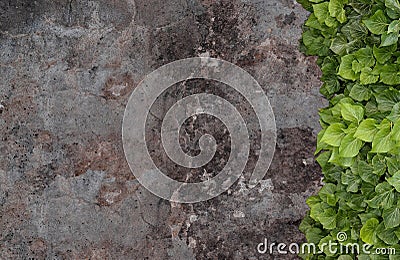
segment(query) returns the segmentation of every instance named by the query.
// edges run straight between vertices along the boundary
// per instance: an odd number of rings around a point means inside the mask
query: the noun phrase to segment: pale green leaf
[[[400,192],[400,171],[396,172],[392,177],[387,178],[388,183],[392,186],[399,192]]]
[[[321,137],[321,142],[323,142],[335,147],[339,147],[342,139],[345,135],[344,131],[343,133],[344,125],[340,123],[336,123],[331,125],[326,129],[326,130],[322,138]]]
[[[388,19],[385,14],[382,10],[377,10],[374,15],[367,19],[363,20],[363,22],[367,27],[373,34],[377,34],[379,35],[385,32],[386,32],[387,28],[389,24]]]
[[[388,228],[392,228],[396,227],[400,225],[400,208],[397,207],[397,206],[387,209],[383,210],[383,214],[382,215],[384,222],[385,227]]]
[[[376,120],[371,118],[370,118],[363,120],[358,127],[354,135],[354,137],[366,142],[372,142],[374,136],[378,130],[376,126]]]
[[[342,157],[349,157],[347,158],[355,157],[359,152],[363,144],[363,143],[361,140],[354,138],[352,134],[348,134],[343,138],[339,148],[339,155]]]
[[[364,224],[360,231],[360,236],[362,240],[366,243],[370,244],[374,244],[376,240],[377,237],[376,230],[379,224],[379,221],[376,219],[375,218],[371,218]]]
[[[354,55],[346,55],[341,58],[341,62],[339,68],[338,75],[339,75],[345,79],[352,80],[354,81],[355,80],[358,78],[355,73],[352,69],[352,63],[355,58]]]
[[[342,104],[340,104],[341,112],[342,117],[346,120],[352,122],[359,124],[358,123],[363,119],[364,115],[364,109],[362,106],[358,105],[353,105],[346,103]]]

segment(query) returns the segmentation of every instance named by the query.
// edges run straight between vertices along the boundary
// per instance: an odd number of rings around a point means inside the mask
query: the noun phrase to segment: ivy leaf
[[[365,85],[372,84],[377,82],[379,78],[379,76],[375,76],[372,72],[372,69],[368,67],[366,67],[361,69],[360,82],[361,84]]]
[[[341,183],[347,185],[346,191],[349,192],[357,192],[359,189],[359,185],[361,181],[359,177],[353,174],[349,171],[345,171],[341,176]]]
[[[336,219],[337,215],[334,209],[330,208],[326,210],[318,217],[318,219],[321,223],[325,229],[332,229],[336,228]]]
[[[394,125],[392,131],[392,140],[399,142],[400,140],[400,120],[397,120]]]
[[[379,176],[373,173],[374,168],[367,163],[368,162],[363,161],[359,161],[358,163],[357,172],[360,176],[362,180],[375,186],[378,182],[379,178]]]
[[[392,57],[393,53],[397,48],[397,45],[392,45],[385,47],[383,47],[379,48],[374,45],[373,48],[373,53],[377,61],[382,64],[386,63]]]
[[[379,224],[379,222],[377,219],[373,218],[371,218],[364,224],[360,231],[360,236],[362,240],[366,243],[373,245],[375,243],[377,239],[377,235],[376,230]]]
[[[363,1],[357,2],[359,1],[353,1],[349,4],[358,14],[365,15],[369,14],[372,6],[369,2]]]
[[[398,32],[386,33],[386,32],[381,35],[381,42],[380,47],[390,46],[391,45],[396,44],[398,40],[399,34]]]
[[[320,24],[324,24],[326,20],[327,20],[329,16],[329,12],[328,7],[329,3],[327,2],[322,2],[324,3],[314,4],[313,7],[314,13]]]
[[[371,152],[376,153],[385,153],[389,151],[394,148],[395,144],[391,138],[391,133],[390,124],[385,124],[376,134],[373,139]]]
[[[382,216],[383,218],[384,224],[386,228],[392,228],[396,227],[400,225],[400,208],[396,206],[388,209],[383,210]]]
[[[318,244],[320,241],[324,236],[322,230],[318,228],[314,227],[309,229],[308,230],[305,235],[307,240],[309,243]]]
[[[341,157],[345,157],[349,158],[354,157],[358,154],[363,144],[363,143],[361,140],[354,138],[352,134],[348,134],[343,138],[339,148],[339,154]]]
[[[400,118],[400,103],[396,103],[393,107],[391,112],[387,117],[390,121],[395,122]]]
[[[381,183],[377,185],[375,189],[377,193],[377,195],[370,200],[367,201],[368,205],[372,208],[380,208],[387,209],[393,206],[394,202],[395,196],[393,189],[386,181],[385,183]]]
[[[371,118],[370,118],[363,120],[358,127],[354,135],[354,137],[366,142],[372,142],[374,136],[378,130],[376,126],[376,120]]]
[[[388,183],[392,186],[399,192],[400,192],[400,171],[399,171],[395,173],[392,177],[388,178],[387,179]]]
[[[330,0],[329,3],[329,7],[328,5],[329,12],[332,17],[336,17],[337,19],[340,23],[344,23],[347,19],[345,15],[345,10],[343,9],[344,5],[344,2],[341,0]]]
[[[382,10],[377,10],[374,15],[367,19],[363,20],[363,22],[367,27],[373,34],[378,34],[378,35],[382,34],[386,31],[389,24],[388,21],[388,19]]]
[[[342,139],[345,135],[344,131],[343,133],[344,125],[340,123],[336,123],[331,125],[326,129],[325,133],[321,139],[321,142],[323,142],[327,144],[335,147],[339,147]]]
[[[354,21],[350,21],[347,23],[341,28],[341,32],[351,41],[356,40],[361,40],[367,37],[369,32],[365,25],[358,20],[352,20]]]
[[[384,65],[381,70],[380,76],[381,78],[381,82],[382,82],[388,85],[396,85],[400,84],[400,77],[398,73],[398,67],[394,64],[386,65]]]
[[[393,229],[386,229],[384,223],[380,223],[377,228],[376,230],[378,238],[379,238],[387,244],[390,245],[396,245],[399,240],[399,239],[396,235]]]
[[[355,100],[360,101],[367,101],[370,99],[371,95],[371,91],[366,87],[362,85],[355,83],[357,84],[354,84],[350,91],[349,96]]]
[[[371,47],[367,46],[366,48],[362,48],[355,52],[354,54],[357,60],[365,67],[372,67],[375,63],[375,59],[373,53],[373,51]]]
[[[339,148],[335,147],[332,151],[331,155],[328,162],[335,164],[342,167],[349,167],[354,164],[355,160],[355,158],[353,157],[340,157],[339,152]]]
[[[378,104],[378,109],[382,112],[388,112],[392,110],[394,105],[399,102],[400,102],[400,92],[396,90],[392,89],[387,89],[383,91],[374,95],[376,100]]]
[[[356,60],[353,60],[352,65],[352,70],[356,73],[362,72],[360,71],[363,69],[363,65]]]
[[[400,5],[398,0],[385,0],[385,5],[386,7],[391,9],[397,13],[400,13]]]
[[[385,157],[386,160],[388,171],[390,175],[394,175],[397,171],[400,171],[400,160],[398,158],[394,157],[390,158],[391,157]]]
[[[331,183],[327,183],[320,189],[319,196],[321,199],[321,200],[326,202],[327,200],[327,196],[334,193],[336,190],[336,185],[335,185]]]
[[[385,174],[386,168],[386,164],[384,158],[380,155],[378,154],[374,156],[372,160],[372,164],[374,168],[374,174],[378,175],[379,176],[383,176],[381,175]]]
[[[349,52],[351,45],[355,42],[352,42],[348,43],[347,38],[342,34],[340,34],[336,36],[332,41],[330,48],[335,54],[339,55],[343,55]]]
[[[305,24],[307,27],[316,29],[322,31],[323,29],[322,25],[320,24],[318,20],[314,14],[315,13],[311,13],[306,22],[305,23]]]
[[[395,20],[391,22],[388,27],[388,31],[386,32],[390,33],[397,32],[397,34],[400,30],[400,22],[399,20]]]
[[[341,58],[341,62],[339,68],[338,75],[339,75],[345,79],[352,80],[354,81],[355,80],[358,78],[355,73],[352,69],[352,63],[355,57],[354,56],[354,55],[349,54],[351,55],[346,55]]]
[[[342,117],[346,120],[352,122],[359,124],[358,123],[363,119],[364,115],[364,109],[362,106],[358,105],[353,105],[346,103],[342,104],[340,104],[341,112]]]

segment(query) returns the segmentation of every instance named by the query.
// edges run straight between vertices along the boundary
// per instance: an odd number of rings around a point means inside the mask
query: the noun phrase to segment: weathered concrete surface
[[[313,58],[303,56],[298,50],[301,25],[308,14],[291,0],[114,0],[36,0],[2,0],[0,4],[0,76],[0,259],[70,259],[274,259],[292,259],[296,256],[259,255],[255,247],[266,238],[272,242],[300,242],[304,238],[297,228],[306,210],[305,198],[319,188],[319,169],[313,159],[318,120],[317,109],[326,105],[319,94],[319,72]],[[192,205],[171,204],[152,195],[140,186],[131,173],[125,160],[121,142],[121,125],[124,109],[131,92],[144,76],[160,66],[178,59],[200,55],[222,58],[238,65],[250,72],[262,86],[270,99],[277,120],[278,140],[275,157],[262,186],[252,190],[247,190],[245,178],[223,195],[209,201]],[[190,172],[198,181],[204,172],[211,177],[221,168],[229,152],[227,135],[216,130],[224,128],[214,119],[200,117],[187,123],[182,131],[183,149],[196,154],[195,141],[201,133],[212,132],[221,143],[215,159],[202,170]],[[185,89],[173,88],[161,98],[154,110],[162,113],[175,100],[185,95],[213,89],[212,83],[192,81]],[[167,162],[160,149],[159,133],[149,132],[153,158],[172,177],[178,179],[189,174]],[[248,107],[238,96],[217,88],[247,115],[250,126],[255,119]],[[250,172],[257,157],[253,151],[246,172]],[[160,121],[151,117],[149,123],[155,130]],[[257,133],[251,145],[257,145]]]

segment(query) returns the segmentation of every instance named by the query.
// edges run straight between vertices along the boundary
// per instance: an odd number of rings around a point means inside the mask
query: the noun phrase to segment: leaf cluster
[[[307,200],[310,210],[300,226],[309,243],[320,245],[329,240],[344,244],[348,243],[371,244],[375,248],[395,248],[397,254],[384,256],[349,254],[345,256],[325,250],[321,253],[301,256],[306,259],[386,259],[400,259],[400,96],[400,52],[399,48],[400,16],[400,4],[398,0],[297,0],[311,13],[304,24],[301,42],[301,49],[305,54],[318,56],[317,64],[321,67],[323,84],[320,91],[329,101],[329,106],[319,111],[322,130],[318,133],[316,155],[324,175],[324,185],[317,195],[312,196]],[[336,241],[338,232],[346,232],[348,239],[344,241]]]

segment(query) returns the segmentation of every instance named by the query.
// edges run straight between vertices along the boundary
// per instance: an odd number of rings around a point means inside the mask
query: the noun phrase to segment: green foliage
[[[303,28],[302,49],[308,55],[316,55],[322,72],[321,80],[324,82],[319,92],[331,101],[328,107],[321,109],[319,113],[322,129],[317,138],[317,162],[321,165],[325,184],[318,194],[307,199],[310,210],[300,226],[300,230],[305,233],[308,242],[320,245],[330,240],[335,241],[337,232],[346,232],[348,239],[345,243],[371,244],[374,248],[395,246],[400,254],[400,79],[400,51],[397,47],[400,29],[400,0],[297,0],[311,13]],[[341,255],[330,252],[325,249],[320,252],[312,255],[302,256],[308,259],[400,259],[400,255],[382,257],[362,254]]]

